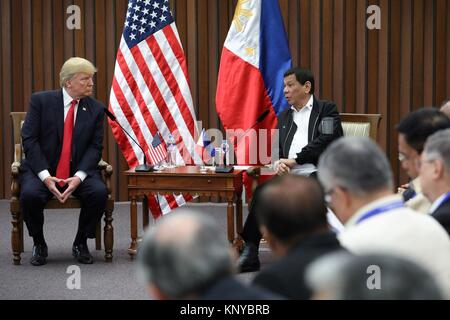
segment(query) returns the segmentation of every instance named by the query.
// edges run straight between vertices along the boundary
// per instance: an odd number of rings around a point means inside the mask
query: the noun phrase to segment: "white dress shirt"
[[[297,129],[295,133],[289,150],[288,157],[290,159],[297,159],[297,153],[300,153],[305,146],[308,145],[308,137],[309,125],[310,117],[313,106],[313,96],[312,94],[306,105],[302,109],[298,110],[293,106],[291,107],[292,111],[293,120],[297,127]],[[300,165],[296,164],[291,170],[291,173],[301,175],[308,176],[317,170],[316,166],[312,164],[306,164]]]
[[[74,99],[69,95],[65,89],[66,88],[62,88],[63,95],[64,111],[64,121],[66,118],[69,110],[71,106],[71,104]],[[48,177],[51,176],[48,170],[44,170],[38,173],[38,177],[43,181]],[[74,176],[78,176],[83,182],[87,175],[85,172],[81,171],[77,171]],[[77,103],[74,108],[74,124],[75,126],[79,102],[77,99]]]

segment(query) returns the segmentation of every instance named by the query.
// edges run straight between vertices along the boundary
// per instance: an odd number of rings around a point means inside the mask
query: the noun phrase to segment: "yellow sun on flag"
[[[248,3],[251,0],[239,0],[237,4],[237,5],[233,21],[236,27],[237,32],[240,33],[244,29],[245,23],[247,19],[253,16],[253,15],[252,11],[244,8],[244,4]]]

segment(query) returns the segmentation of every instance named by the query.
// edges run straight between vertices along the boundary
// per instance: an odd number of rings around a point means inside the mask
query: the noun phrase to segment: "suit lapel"
[[[58,91],[57,92],[55,96],[56,102],[54,105],[55,110],[54,114],[56,118],[55,117],[55,122],[57,126],[57,132],[59,141],[62,146],[63,137],[64,125],[64,102],[63,98],[62,89]]]
[[[319,115],[319,105],[314,96],[313,98],[313,106],[310,117],[309,121],[308,132],[308,142],[313,140],[313,136],[314,128],[317,124],[317,119]]]

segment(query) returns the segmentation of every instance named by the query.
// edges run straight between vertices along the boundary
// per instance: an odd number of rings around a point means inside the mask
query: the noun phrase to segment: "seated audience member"
[[[291,173],[304,176],[315,176],[317,170],[316,165],[321,154],[330,143],[343,135],[343,131],[339,114],[336,104],[330,101],[320,100],[314,95],[315,87],[315,81],[313,73],[309,70],[296,67],[286,71],[284,75],[284,95],[290,107],[278,115],[279,149],[272,152],[272,156],[277,156],[279,160],[275,161],[274,166],[276,173],[280,175]],[[238,271],[245,272],[259,270],[258,250],[261,238],[254,216],[254,212],[250,210],[241,235],[245,243],[244,248],[238,263]]]
[[[425,145],[425,148],[422,154],[421,160],[420,179],[425,196],[433,203],[430,209],[431,216],[437,220],[446,230],[450,236],[450,129],[445,129],[437,132],[429,137]]]
[[[450,100],[447,100],[443,102],[441,106],[440,111],[447,115],[450,119]]]
[[[406,206],[416,211],[423,213],[428,213],[431,204],[426,197],[422,194],[420,182],[418,178],[420,166],[420,158],[426,139],[435,132],[443,129],[450,128],[450,119],[438,110],[434,108],[423,108],[409,114],[401,120],[397,127],[398,135],[399,157],[403,168],[412,180],[409,184],[409,186],[403,193],[403,197],[406,202]]]
[[[306,286],[304,280],[304,272],[307,266],[318,257],[336,250],[342,250],[335,233],[330,231],[327,221],[327,208],[324,202],[324,194],[317,180],[303,176],[287,175],[268,182],[260,192],[259,202],[255,204],[260,229],[272,250],[280,259],[263,269],[256,276],[253,283],[290,299],[309,299],[311,292]]]
[[[160,219],[156,225],[147,231],[139,248],[138,257],[140,274],[145,279],[148,291],[151,297],[161,300],[168,299],[202,299],[213,300],[224,299],[228,300],[259,299],[273,299],[278,297],[262,289],[249,287],[242,284],[232,276],[233,272],[233,251],[225,237],[225,232],[218,227],[212,217],[200,214],[187,209],[178,209],[177,211]]]
[[[320,300],[443,300],[443,294],[437,282],[427,270],[410,260],[390,255],[382,255],[376,254],[357,256],[335,253],[323,257],[311,264],[306,273],[306,281],[313,291],[313,299]]]
[[[414,261],[429,269],[446,290],[446,294],[450,294],[450,239],[448,235],[439,223],[428,215],[422,215],[404,206],[401,196],[393,193],[393,182],[392,173],[388,160],[383,152],[374,142],[367,138],[347,137],[334,142],[325,152],[319,162],[318,176],[328,198],[331,207],[338,217],[345,225],[345,230],[337,236],[343,247],[356,254],[371,253],[389,253],[409,258]]]

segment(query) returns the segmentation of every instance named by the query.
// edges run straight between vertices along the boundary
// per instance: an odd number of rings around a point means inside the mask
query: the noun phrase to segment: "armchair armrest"
[[[111,196],[112,189],[111,184],[111,177],[113,173],[113,169],[111,165],[102,159],[101,159],[98,164],[98,168],[102,171],[102,175],[107,188],[108,195]]]
[[[247,169],[247,174],[252,177],[256,179],[259,178],[261,172],[261,168],[259,167],[251,167]]]
[[[11,165],[11,197],[14,198],[18,199],[20,194],[19,177],[19,170],[21,165],[22,153],[22,146],[19,144],[15,144],[14,162]]]

